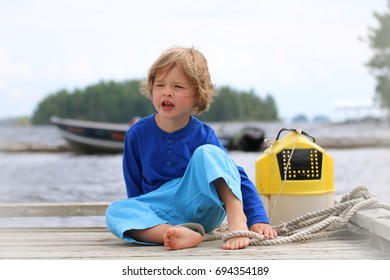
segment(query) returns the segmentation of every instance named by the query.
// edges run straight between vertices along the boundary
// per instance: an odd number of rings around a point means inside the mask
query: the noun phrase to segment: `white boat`
[[[77,150],[88,153],[97,153],[105,152],[118,153],[123,151],[123,141],[124,141],[126,132],[131,125],[132,124],[121,124],[101,122],[96,122],[80,120],[59,118],[60,117],[53,116],[50,122],[58,127],[63,138],[67,140],[69,144]]]
[[[54,115],[51,119],[51,123],[57,126],[61,134],[73,148],[79,151],[87,153],[119,153],[123,152],[123,140],[124,142],[126,132],[133,123],[137,120],[133,120],[128,123],[114,123],[87,121],[83,120],[60,118]],[[256,151],[260,150],[263,143],[265,135],[264,131],[258,128],[249,127],[245,127],[235,135],[218,135],[219,139],[225,148],[229,150]]]

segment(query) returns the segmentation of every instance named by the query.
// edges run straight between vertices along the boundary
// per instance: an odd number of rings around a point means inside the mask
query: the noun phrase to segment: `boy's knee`
[[[121,207],[118,207],[120,203],[120,202],[116,201],[118,202],[114,202],[107,207],[106,212],[106,217],[110,217],[115,216],[116,212],[117,213],[120,208]]]
[[[203,156],[209,154],[215,155],[217,152],[217,154],[221,154],[226,155],[226,154],[220,147],[210,144],[206,144],[201,146],[200,146],[194,151],[194,155],[192,156]]]

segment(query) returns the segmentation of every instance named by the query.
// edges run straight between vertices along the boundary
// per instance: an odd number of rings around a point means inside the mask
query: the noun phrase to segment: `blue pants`
[[[204,145],[196,149],[183,176],[184,177],[174,179],[166,183],[156,190],[141,196],[131,198],[115,202],[108,207],[106,214],[107,227],[114,235],[127,241],[142,244],[153,244],[138,241],[131,238],[124,234],[126,231],[134,229],[147,229],[162,224],[176,225],[186,223],[197,223],[202,225],[206,233],[210,232],[217,228],[222,222],[226,215],[222,201],[220,200],[213,182],[218,178],[223,178],[236,197],[242,202],[242,198],[240,184],[240,176],[236,166],[232,160],[228,157],[227,153],[218,147],[213,145]]]

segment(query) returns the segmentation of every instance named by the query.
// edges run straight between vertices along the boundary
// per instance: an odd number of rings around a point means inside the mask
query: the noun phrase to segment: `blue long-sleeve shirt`
[[[158,188],[165,183],[173,179],[182,177],[193,154],[196,148],[205,144],[213,144],[225,150],[212,128],[208,125],[191,116],[190,120],[186,127],[172,133],[167,133],[159,128],[154,118],[155,113],[142,119],[137,122],[127,131],[124,145],[123,166],[123,170],[127,193],[128,197],[133,197],[148,193]],[[269,223],[269,221],[259,195],[254,185],[247,175],[242,167],[236,166],[241,176],[241,187],[244,209],[244,213],[247,215],[248,227],[256,223]]]

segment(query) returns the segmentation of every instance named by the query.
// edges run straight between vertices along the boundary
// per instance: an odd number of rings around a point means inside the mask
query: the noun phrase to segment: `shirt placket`
[[[174,151],[173,150],[174,144],[174,140],[170,138],[167,141],[167,158],[166,165],[169,169],[169,167],[173,167],[174,163],[173,158]]]

